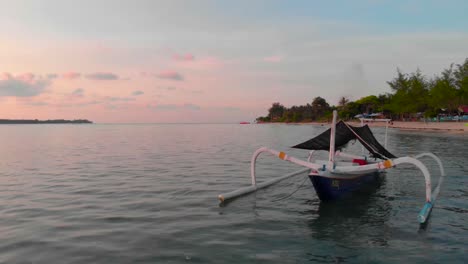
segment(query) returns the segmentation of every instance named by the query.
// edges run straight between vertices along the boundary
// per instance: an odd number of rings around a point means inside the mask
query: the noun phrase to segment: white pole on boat
[[[221,203],[225,202],[241,196],[243,196],[256,191],[260,189],[265,188],[285,179],[301,174],[302,174],[310,170],[309,168],[304,168],[297,171],[288,174],[281,177],[275,178],[268,181],[259,183],[255,185],[250,185],[228,193],[218,195],[218,198]]]
[[[236,198],[256,191],[263,188],[267,187],[280,181],[303,173],[308,171],[312,169],[317,170],[321,167],[320,165],[297,159],[297,158],[288,155],[282,151],[278,151],[264,147],[262,147],[255,151],[251,159],[251,181],[252,185],[245,187],[239,189],[228,193],[218,195],[218,199],[222,202]],[[255,167],[256,161],[259,155],[264,152],[269,153],[283,160],[305,167],[305,168],[289,174],[267,181],[259,183],[256,182]]]
[[[361,127],[365,126],[364,125],[364,119],[362,118],[360,118],[361,123]],[[361,143],[361,152],[363,156],[364,154],[364,147]]]
[[[438,183],[432,194],[432,195],[431,199],[433,203],[437,198],[438,195],[440,191],[440,188],[443,182],[444,177],[446,176],[444,168],[442,162],[437,156],[432,153],[422,153],[420,154],[415,156],[416,159],[426,156],[433,158],[439,166],[440,170],[440,175]]]
[[[425,179],[426,191],[426,202],[418,215],[418,219],[421,224],[424,224],[429,217],[433,207],[434,200],[432,199],[431,180],[430,174],[427,168],[422,162],[415,158],[409,157],[402,157],[393,160],[394,165],[398,165],[404,163],[409,163],[414,165],[420,169]],[[439,190],[439,186],[435,189]]]
[[[420,212],[418,216],[418,221],[419,219],[420,223],[425,223],[429,216],[439,193],[443,180],[445,176],[446,175],[441,161],[438,157],[431,153],[423,153],[416,156],[414,157],[417,159],[426,156],[433,158],[439,166],[440,170],[440,175],[438,183],[431,196],[431,200],[426,202],[426,203],[423,208]]]
[[[336,126],[337,112],[335,109],[333,112],[333,116],[330,134],[330,144],[329,155],[328,170],[331,171],[334,169],[335,148],[335,138]]]
[[[385,138],[384,147],[387,148],[387,142],[388,128],[389,122],[387,119],[386,124]]]

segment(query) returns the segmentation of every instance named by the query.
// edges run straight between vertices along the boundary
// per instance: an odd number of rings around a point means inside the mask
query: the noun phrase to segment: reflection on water
[[[361,242],[368,243],[372,243],[376,246],[385,246],[387,243],[384,236],[382,236],[381,228],[389,218],[392,210],[391,205],[388,201],[387,197],[383,196],[379,193],[381,185],[385,185],[383,177],[381,182],[372,186],[365,192],[356,193],[347,199],[327,202],[319,202],[317,211],[310,211],[317,216],[310,220],[308,225],[312,231],[313,236],[319,239],[330,240],[338,242],[348,241],[355,244]],[[371,236],[367,235],[364,241],[360,241],[359,231],[364,228]]]

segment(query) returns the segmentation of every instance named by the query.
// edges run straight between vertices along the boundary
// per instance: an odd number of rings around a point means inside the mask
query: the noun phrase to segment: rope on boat
[[[350,127],[346,122],[343,122],[354,135],[361,140],[361,142],[365,144],[376,153],[387,159],[390,159],[384,155],[380,153],[368,143],[361,137],[351,128]]]
[[[288,178],[304,173],[310,170],[311,169],[305,168],[302,169],[283,176],[264,182],[258,183],[254,185],[247,186],[227,193],[218,195],[218,199],[219,199],[221,203],[223,203],[248,194],[267,187],[273,184]]]
[[[280,201],[286,199],[290,197],[298,191],[303,185],[309,176],[307,174],[304,178],[304,179],[297,189],[288,195],[274,200],[271,202],[275,202]]]
[[[286,153],[266,148],[267,147],[261,147],[252,155],[251,162],[251,181],[252,185],[245,187],[239,189],[225,194],[218,195],[218,198],[222,203],[229,200],[254,192],[258,190],[269,186],[280,181],[300,174],[310,170],[310,169],[317,170],[321,167],[317,164],[315,164],[292,157],[288,156]],[[256,182],[255,167],[258,156],[264,152],[266,152],[276,156],[281,159],[306,167],[302,169],[297,171],[265,182],[259,183]]]

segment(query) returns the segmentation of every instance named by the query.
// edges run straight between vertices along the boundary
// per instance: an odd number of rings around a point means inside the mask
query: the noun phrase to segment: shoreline
[[[389,128],[394,128],[399,129],[403,131],[422,131],[444,133],[452,133],[463,134],[468,133],[468,123],[464,122],[429,122],[409,121],[405,122],[401,121],[393,121],[393,123],[389,124]],[[326,126],[330,124],[329,122],[298,122],[294,123],[278,122],[263,122],[257,124],[275,124],[298,125],[313,125]],[[385,122],[364,122],[371,127],[385,127]],[[347,122],[354,126],[360,126],[360,122],[355,121]]]
[[[40,120],[36,119],[0,119],[0,125],[23,124],[92,124],[93,122],[86,119],[76,119],[72,120],[58,119]]]

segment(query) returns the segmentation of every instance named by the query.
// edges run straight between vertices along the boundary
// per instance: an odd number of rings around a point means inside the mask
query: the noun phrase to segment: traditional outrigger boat
[[[312,183],[320,200],[325,201],[344,198],[361,189],[371,182],[378,180],[379,176],[386,170],[402,164],[411,164],[420,169],[425,179],[426,195],[424,205],[418,216],[419,223],[426,223],[439,192],[445,173],[441,160],[435,155],[431,153],[424,153],[411,157],[397,157],[389,152],[386,148],[387,139],[388,119],[376,120],[386,122],[385,147],[378,142],[368,126],[364,124],[365,119],[361,119],[361,127],[354,127],[342,121],[336,122],[337,114],[334,110],[331,128],[319,135],[303,143],[293,146],[295,148],[311,150],[306,161],[288,155],[284,152],[263,147],[255,151],[251,159],[251,175],[252,185],[218,196],[220,202],[224,202],[266,187],[285,179],[308,172]],[[255,169],[256,159],[262,153],[270,153],[286,161],[305,167],[306,168],[262,183],[256,183]],[[435,189],[431,190],[431,177],[427,167],[418,159],[422,157],[431,157],[439,166],[441,175]],[[342,152],[341,150],[350,140],[357,140],[371,153],[370,157],[355,155]],[[329,154],[328,160],[312,160],[314,152],[319,150],[328,150]]]

